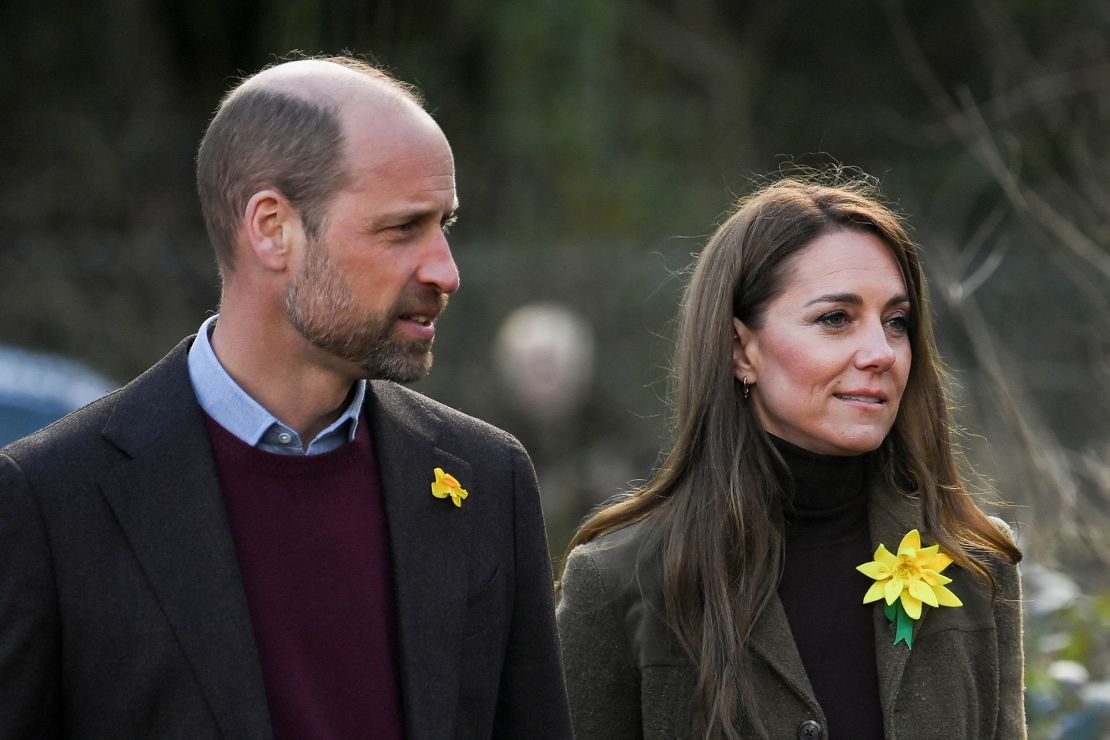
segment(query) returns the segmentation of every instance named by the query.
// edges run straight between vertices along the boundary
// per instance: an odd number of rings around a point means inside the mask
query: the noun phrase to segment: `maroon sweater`
[[[349,738],[404,738],[404,728],[397,657],[394,591],[385,515],[375,457],[365,417],[360,420],[355,441],[331,452],[309,457],[267,453],[251,447],[206,417],[251,617],[267,693],[275,740]]]

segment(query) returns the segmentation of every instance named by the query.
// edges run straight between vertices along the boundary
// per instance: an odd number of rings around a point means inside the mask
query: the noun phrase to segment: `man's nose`
[[[459,273],[450,248],[446,235],[441,232],[433,237],[432,243],[428,245],[427,252],[418,272],[417,277],[421,283],[434,286],[440,293],[449,294],[454,292],[459,288],[460,282]]]

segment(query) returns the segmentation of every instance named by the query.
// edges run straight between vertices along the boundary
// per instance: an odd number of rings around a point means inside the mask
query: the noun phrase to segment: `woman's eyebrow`
[[[847,293],[839,293],[837,294],[826,294],[809,300],[805,305],[807,306],[819,303],[845,303],[857,305],[861,305],[863,301],[862,297],[857,294]]]
[[[863,305],[863,298],[857,294],[849,293],[837,293],[835,294],[827,294],[819,296],[807,301],[806,306],[821,303],[838,303],[856,305]],[[911,302],[907,294],[899,294],[888,300],[885,306],[887,308],[898,305]]]
[[[891,298],[886,304],[886,308],[890,308],[902,304],[912,304],[909,296],[905,294],[900,294]]]

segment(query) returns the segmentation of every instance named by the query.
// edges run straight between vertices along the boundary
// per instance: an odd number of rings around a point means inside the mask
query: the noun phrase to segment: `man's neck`
[[[354,380],[328,364],[321,351],[311,346],[285,322],[262,323],[256,320],[241,322],[222,311],[211,336],[212,348],[221,365],[243,390],[284,424],[297,432],[303,440],[312,440],[321,431],[338,418],[346,406]]]

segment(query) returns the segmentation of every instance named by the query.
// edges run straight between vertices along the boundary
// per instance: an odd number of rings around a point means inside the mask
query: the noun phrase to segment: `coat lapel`
[[[750,646],[797,694],[816,708],[817,703],[793,638],[785,612],[777,593],[773,594],[754,625]],[[892,718],[894,705],[907,661],[911,651],[904,643],[893,644],[893,632],[880,602],[873,607],[876,657],[880,699],[884,717],[885,730],[888,736],[893,736]],[[883,485],[873,485],[869,501],[869,523],[874,546],[881,542],[893,551],[906,533],[913,528],[921,528],[921,516],[915,502],[907,496],[889,492]],[[927,608],[914,627],[915,636],[931,611]]]
[[[876,655],[880,700],[883,710],[885,731],[889,737],[893,737],[893,710],[902,678],[911,650],[904,642],[894,645],[894,629],[886,618],[883,606],[885,602],[881,601],[873,605]],[[878,485],[872,487],[870,499],[869,522],[874,547],[881,543],[894,553],[906,532],[916,528],[921,529],[921,515],[916,503],[910,497],[887,490],[884,486]],[[932,610],[927,608],[914,625],[914,635],[918,633],[922,624]]]
[[[766,662],[772,670],[778,673],[788,686],[808,703],[814,711],[818,711],[818,705],[795,642],[781,599],[777,593],[771,593],[770,599],[755,622],[750,639],[751,649]]]
[[[435,499],[431,493],[435,467],[441,467],[467,487],[472,480],[470,465],[435,446],[441,420],[401,395],[405,392],[389,383],[373,381],[368,388],[366,407],[371,426],[387,515],[395,586],[404,706],[410,739],[453,736],[456,723],[459,671],[457,659],[463,635],[463,620],[468,590],[467,550],[471,510],[466,504],[456,508],[449,499]]]
[[[97,481],[143,568],[198,681],[223,735],[229,738],[258,738],[271,736],[266,695],[246,601],[209,442],[187,372],[187,340],[124,390],[102,434],[125,454],[127,459]]]

